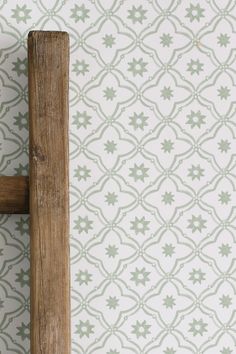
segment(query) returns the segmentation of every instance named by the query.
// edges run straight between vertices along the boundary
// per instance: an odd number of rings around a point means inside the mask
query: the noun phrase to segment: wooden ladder
[[[30,326],[31,354],[70,354],[70,278],[69,255],[69,197],[68,158],[68,96],[69,74],[69,37],[66,32],[50,31],[31,31],[28,35],[28,69],[29,105],[29,177],[17,176],[0,176],[0,213],[11,214],[30,214]]]

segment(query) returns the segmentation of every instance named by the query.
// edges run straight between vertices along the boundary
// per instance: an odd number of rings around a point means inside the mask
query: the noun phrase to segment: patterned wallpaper
[[[0,0],[0,173],[4,175],[28,174],[27,77],[26,39],[28,31],[33,29],[64,30],[69,32],[71,49],[70,76],[70,181],[71,203],[71,283],[72,354],[236,354],[236,237],[236,210],[234,204],[236,197],[236,99],[236,2],[231,0],[34,0]],[[2,216],[0,223],[0,354],[29,354],[29,251],[28,216]]]

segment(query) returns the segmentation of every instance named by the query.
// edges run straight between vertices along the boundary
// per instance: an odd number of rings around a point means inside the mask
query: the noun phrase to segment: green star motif
[[[223,242],[219,248],[219,252],[222,257],[226,256],[227,258],[231,252],[231,246],[230,248],[229,244],[223,244]]]
[[[21,217],[19,221],[16,221],[16,225],[17,225],[15,229],[15,230],[20,232],[21,236],[26,235],[29,233],[29,218],[25,219]]]
[[[94,330],[94,325],[90,325],[92,324],[87,320],[88,321],[82,321],[80,320],[78,325],[76,325],[76,327],[77,329],[75,333],[78,333],[80,338],[85,337],[89,338],[90,335],[94,333],[93,328]]]
[[[219,96],[221,100],[227,100],[230,95],[230,89],[226,86],[222,86],[217,90],[218,92],[218,96]]]
[[[133,330],[131,333],[132,333],[136,335],[137,339],[141,337],[146,338],[148,334],[150,334],[149,328],[152,326],[147,324],[146,320],[145,320],[142,322],[136,321],[136,324],[131,326],[133,327]]]
[[[202,215],[196,216],[192,215],[192,218],[187,221],[189,222],[188,229],[189,227],[192,231],[192,233],[195,233],[197,231],[201,232],[202,230],[206,228],[205,223],[206,225],[206,220],[205,220],[200,216]]]
[[[23,6],[16,5],[16,8],[11,10],[13,13],[13,15],[11,17],[16,19],[17,24],[21,22],[25,23],[26,24],[28,19],[31,19],[31,16],[29,15],[32,10],[27,8],[28,7],[24,4]]]
[[[70,17],[77,23],[77,22],[82,21],[84,23],[87,18],[88,20],[89,16],[89,14],[88,16],[90,10],[86,8],[84,4],[83,4],[80,6],[79,7],[76,3],[73,9],[71,9],[71,11],[72,13]]]
[[[219,147],[218,148],[222,154],[223,152],[225,153],[229,152],[227,151],[230,150],[230,145],[231,145],[229,141],[227,140],[221,139],[221,140],[218,144]]]
[[[14,168],[15,172],[15,175],[28,176],[29,174],[29,164],[22,165],[24,164],[19,163],[18,167]]]
[[[105,202],[109,205],[110,205],[114,206],[115,204],[116,202],[117,204],[118,199],[117,201],[118,195],[113,192],[108,192],[105,196]]]
[[[138,286],[140,284],[144,286],[147,284],[145,283],[151,280],[148,277],[150,273],[149,271],[148,273],[144,267],[141,269],[135,268],[135,271],[130,273],[132,274],[132,277],[129,279],[133,281],[134,281],[136,286]]]
[[[149,168],[145,168],[144,164],[143,163],[139,165],[139,166],[135,163],[133,168],[129,168],[129,170],[132,172],[128,175],[131,177],[133,177],[135,182],[137,182],[139,180],[143,182],[146,177],[148,177],[147,170],[148,172]]]
[[[73,222],[75,223],[74,229],[76,229],[80,232],[79,233],[85,232],[84,233],[88,234],[89,230],[90,230],[94,229],[92,227],[93,221],[90,221],[86,215],[83,219],[81,216],[78,216],[77,220]]]
[[[174,201],[174,197],[173,193],[169,192],[165,192],[162,196],[162,201],[165,205],[169,204],[170,206]]]
[[[192,129],[196,127],[201,128],[201,125],[205,124],[205,120],[206,116],[201,114],[202,113],[198,110],[199,111],[195,112],[191,110],[191,113],[188,115],[187,116],[188,120],[187,120],[186,124],[189,124],[191,126],[191,130]]]
[[[220,299],[220,304],[223,308],[227,307],[225,308],[229,308],[230,305],[232,305],[232,298],[228,295],[222,295],[222,297]]]
[[[88,283],[92,281],[92,274],[89,273],[88,270],[82,271],[80,270],[76,275],[76,280],[74,281],[79,282],[79,285],[84,285],[82,284],[88,285]]]
[[[168,347],[164,350],[164,354],[174,354],[177,352],[172,348]]]
[[[172,256],[174,253],[175,247],[171,244],[164,244],[166,245],[162,247],[163,251],[163,254],[166,256],[164,257],[170,256],[168,257],[172,257]]]
[[[115,37],[113,35],[109,35],[107,34],[102,38],[103,40],[103,46],[104,44],[106,48],[112,48],[112,47],[115,43]]]
[[[176,305],[175,302],[175,298],[174,300],[173,296],[169,296],[167,295],[163,300],[163,304],[166,308],[170,308],[171,309]]]
[[[21,288],[25,286],[29,286],[29,277],[30,271],[28,270],[24,271],[22,268],[19,273],[16,273],[16,279],[15,281],[20,284]]]
[[[134,113],[133,116],[129,117],[130,120],[129,125],[130,125],[135,129],[133,130],[141,129],[139,130],[144,130],[144,127],[148,125],[146,121],[147,121],[148,117],[143,115],[145,114],[142,112],[138,114],[136,113]]]
[[[15,119],[14,125],[17,126],[20,131],[24,129],[27,130],[28,130],[28,112],[27,112],[23,114],[20,111],[17,116],[14,116],[14,121]]]
[[[218,195],[219,197],[219,202],[220,200],[221,204],[225,204],[227,205],[231,200],[231,196],[229,192],[225,192],[223,191]]]
[[[117,149],[117,145],[113,140],[109,141],[111,140],[107,140],[107,142],[103,145],[105,146],[104,149],[107,153],[109,153],[113,154]]]
[[[193,269],[191,273],[189,273],[190,276],[189,281],[190,279],[193,283],[194,284],[198,283],[200,284],[205,280],[205,276],[206,274],[202,272],[200,268],[198,270],[194,269]]]
[[[148,10],[143,9],[143,7],[141,5],[137,7],[133,6],[132,5],[132,9],[128,10],[129,15],[128,16],[127,18],[131,20],[133,24],[140,23],[141,25],[146,18],[147,20],[147,17],[145,15],[147,11]]]
[[[191,177],[192,180],[196,180],[194,179],[200,180],[200,178],[204,176],[204,169],[202,169],[200,165],[195,165],[197,166],[191,165],[193,166],[189,169],[188,170],[189,172],[188,177]]]
[[[85,72],[89,72],[88,67],[89,69],[89,65],[84,62],[86,61],[82,60],[83,61],[76,60],[76,61],[73,65],[73,70],[71,71],[76,73],[76,76],[80,75],[80,74],[84,76],[87,73]]]
[[[190,63],[186,64],[188,65],[187,72],[188,70],[191,74],[192,75],[196,74],[199,75],[202,70],[203,72],[203,68],[204,64],[202,63],[200,63],[199,59],[195,60],[191,59]]]
[[[76,125],[77,129],[80,129],[82,127],[85,129],[87,129],[88,125],[91,125],[91,123],[90,121],[92,117],[88,115],[86,111],[81,112],[77,111],[75,115],[73,115],[73,119],[74,119],[72,124]]]
[[[173,37],[168,33],[163,33],[161,37],[160,36],[161,41],[160,42],[163,47],[170,47],[170,46],[173,42]]]
[[[200,22],[201,18],[205,17],[203,13],[204,13],[205,9],[201,8],[199,3],[195,6],[192,4],[191,3],[189,8],[186,8],[186,11],[187,13],[185,17],[189,18],[190,22],[193,22],[195,20],[198,22]]]
[[[199,320],[193,319],[192,323],[189,324],[190,327],[189,332],[193,332],[192,333],[194,337],[198,335],[204,336],[204,332],[207,332],[207,328],[208,324],[203,322],[203,320],[201,319]]]
[[[27,324],[27,325],[22,322],[20,326],[18,327],[16,327],[18,331],[16,334],[18,336],[24,341],[26,339],[30,339],[30,324]]]
[[[115,297],[110,296],[109,297],[106,301],[107,302],[107,306],[110,310],[112,309],[116,309],[119,305],[119,300],[114,296]]]
[[[108,102],[108,100],[112,101],[116,96],[116,92],[113,87],[105,87],[107,88],[102,92],[104,92],[104,96]]]
[[[17,56],[17,61],[12,63],[13,65],[12,71],[15,71],[18,77],[20,77],[22,75],[28,76],[27,75],[28,70],[27,65],[27,58],[22,59],[22,60],[18,57]]]
[[[230,354],[234,352],[228,347],[223,347],[221,351],[219,352],[222,354]]]
[[[119,352],[115,349],[110,349],[109,352],[105,353],[108,354],[120,354],[120,352]]]
[[[168,139],[163,139],[165,140],[161,143],[162,147],[161,148],[164,152],[165,153],[171,153],[171,151],[172,151],[174,147],[174,144],[170,139],[166,140]]]
[[[229,38],[228,34],[225,33],[225,34],[222,33],[217,37],[218,41],[217,43],[221,46],[219,47],[227,47],[230,42],[230,36]]]
[[[108,247],[106,249],[106,254],[110,259],[111,257],[114,258],[118,255],[118,247],[117,247],[114,245],[108,245]]]
[[[87,169],[87,168],[84,164],[83,168],[82,166],[78,166],[76,170],[75,168],[74,178],[75,176],[78,180],[79,181],[83,180],[85,181],[90,177],[92,176],[90,174],[91,170]]]
[[[138,75],[140,75],[142,78],[145,71],[146,73],[147,71],[146,67],[147,65],[148,64],[143,61],[143,58],[141,58],[138,60],[137,61],[134,57],[131,63],[130,61],[128,64],[129,66],[128,71],[130,71],[133,75],[134,77]]]
[[[161,91],[161,98],[162,96],[164,100],[170,100],[171,98],[172,96],[173,98],[173,91],[170,87],[164,86],[162,90]]]
[[[132,227],[129,229],[134,230],[134,231],[136,235],[140,233],[144,235],[147,230],[149,230],[148,223],[149,225],[150,221],[145,220],[145,217],[140,218],[135,217],[135,220],[131,222]]]

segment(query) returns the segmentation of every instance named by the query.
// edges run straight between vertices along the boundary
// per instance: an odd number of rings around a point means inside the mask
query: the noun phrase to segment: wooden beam
[[[0,214],[29,214],[29,181],[28,177],[20,176],[0,176]]]
[[[30,204],[31,270],[31,354],[70,354],[70,287],[69,264],[69,219],[68,166],[68,107],[69,37],[66,32],[32,31],[28,36],[29,101],[30,167]]]

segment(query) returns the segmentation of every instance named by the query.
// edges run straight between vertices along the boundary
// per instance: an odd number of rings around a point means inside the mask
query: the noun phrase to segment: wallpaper
[[[27,33],[31,29],[64,30],[70,34],[70,206],[72,354],[236,354],[236,238],[235,234],[236,226],[236,137],[236,2],[231,0],[38,0],[0,0],[0,174],[5,175],[28,175]],[[29,354],[29,251],[28,216],[16,216],[0,215],[0,354]]]

